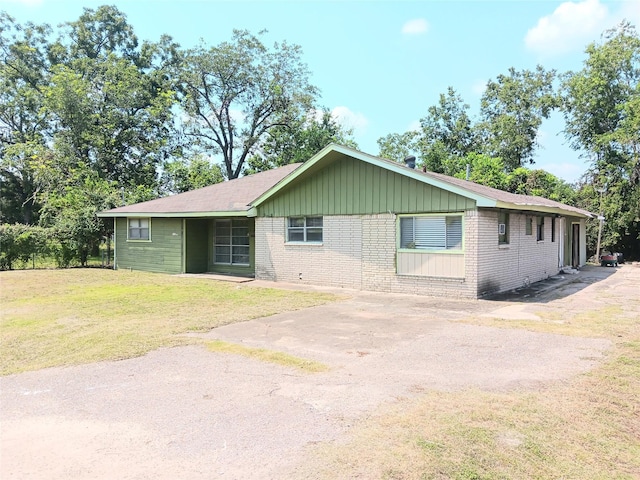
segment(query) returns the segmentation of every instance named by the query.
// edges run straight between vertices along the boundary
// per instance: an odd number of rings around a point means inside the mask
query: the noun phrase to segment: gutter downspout
[[[184,274],[186,273],[186,253],[187,255],[186,248],[186,218],[182,218],[182,230],[181,234],[182,238],[182,260],[181,273]]]
[[[117,222],[118,218],[114,218],[114,231],[113,236],[114,234],[113,250],[114,254],[113,255],[113,270],[117,270]]]

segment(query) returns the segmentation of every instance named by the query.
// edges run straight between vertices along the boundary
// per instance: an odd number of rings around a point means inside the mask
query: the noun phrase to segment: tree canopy
[[[84,9],[79,18],[57,27],[19,22],[3,11],[0,17],[0,223],[38,225],[54,232],[60,262],[72,255],[84,262],[101,236],[108,235],[110,226],[95,216],[97,210],[181,192],[294,162],[304,162],[331,142],[356,147],[352,131],[342,126],[325,107],[318,105],[319,89],[312,85],[301,47],[284,41],[266,45],[265,34],[235,29],[229,39],[213,46],[203,42],[193,48],[183,48],[165,34],[155,41],[140,41],[125,14],[112,5]],[[468,164],[472,181],[517,193],[540,195],[605,214],[606,220],[603,239],[604,248],[624,250],[640,258],[640,37],[632,25],[625,21],[585,48],[585,61],[580,71],[560,73],[539,66],[531,70],[510,69],[488,81],[476,114],[452,86],[426,108],[417,130],[386,135],[378,140],[381,156],[398,161],[415,154],[421,167],[465,179]],[[535,163],[540,125],[555,111],[564,114],[566,139],[575,150],[590,159],[590,167],[577,186],[571,186],[549,173],[530,168]]]
[[[302,52],[299,46],[286,43],[277,43],[270,49],[258,37],[245,30],[234,30],[232,39],[212,47],[201,46],[185,51],[179,82],[180,99],[186,115],[185,128],[186,135],[195,141],[196,147],[208,155],[218,154],[222,156],[226,177],[232,179],[240,176],[245,162],[254,153],[267,133],[279,127],[292,127],[294,122],[307,114],[313,107],[318,90],[308,82],[309,72],[302,60]]]
[[[562,94],[566,124],[566,135],[572,146],[592,161],[579,186],[579,197],[582,204],[593,212],[602,212],[606,219],[602,243],[605,248],[624,250],[629,256],[640,256],[640,37],[634,27],[624,21],[616,28],[605,32],[601,42],[588,45],[585,52],[587,56],[581,71],[568,73],[563,79]]]

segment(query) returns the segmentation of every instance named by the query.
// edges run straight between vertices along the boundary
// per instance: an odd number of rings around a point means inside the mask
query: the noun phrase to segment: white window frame
[[[404,252],[429,253],[464,253],[464,214],[460,213],[448,213],[446,214],[431,214],[409,215],[399,215],[397,226],[397,250]],[[437,220],[441,219],[444,221],[443,242],[444,247],[435,247],[421,246],[416,238],[416,226],[420,219],[433,220]],[[460,231],[459,242],[450,247],[448,244],[449,240],[449,236],[447,228],[452,218],[458,218],[460,221]],[[413,219],[413,229],[411,234],[413,241],[406,243],[413,246],[403,246],[403,234],[402,229],[403,223],[409,219]],[[424,225],[426,228],[426,221]]]
[[[127,241],[132,242],[151,242],[151,217],[127,217]],[[146,228],[147,232],[147,238],[137,237],[131,235],[132,228],[139,231]],[[132,220],[138,222],[138,226],[132,227],[131,224]],[[146,220],[147,224],[147,227],[141,226],[140,222]]]
[[[305,244],[322,245],[324,240],[324,220],[323,216],[294,216],[286,218],[286,243],[291,244]],[[313,230],[316,234],[319,229],[321,240],[309,240],[309,235]],[[291,235],[293,232],[302,233],[302,239],[291,240]],[[320,220],[320,225],[309,225],[309,219]],[[303,220],[303,225],[292,225],[292,220]]]
[[[533,222],[533,218],[529,216],[528,215],[525,219],[525,235],[529,236],[533,235],[533,228],[532,224]]]
[[[509,235],[510,213],[507,211],[499,211],[498,214],[498,245],[509,245],[510,241],[509,239]],[[504,214],[504,223],[500,223],[501,217]],[[501,226],[505,227],[501,231]],[[500,238],[503,237],[503,239]]]
[[[544,232],[545,227],[544,216],[538,216],[536,220],[536,240],[539,242],[543,242],[545,237]]]

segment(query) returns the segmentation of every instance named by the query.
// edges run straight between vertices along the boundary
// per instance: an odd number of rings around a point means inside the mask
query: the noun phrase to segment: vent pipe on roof
[[[407,156],[404,160],[404,162],[408,168],[413,169],[415,169],[416,163],[416,157],[414,156]]]
[[[470,180],[471,166],[470,164],[467,164],[466,167],[466,180]]]

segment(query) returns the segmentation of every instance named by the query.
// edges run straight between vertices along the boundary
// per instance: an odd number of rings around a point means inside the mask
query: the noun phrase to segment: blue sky
[[[193,46],[202,38],[209,46],[229,39],[233,28],[247,29],[255,33],[267,28],[266,42],[284,41],[301,45],[315,85],[321,89],[321,105],[328,107],[341,122],[354,129],[354,136],[362,151],[378,154],[377,139],[387,134],[412,129],[450,85],[466,100],[475,116],[486,81],[507,72],[509,68],[532,69],[538,64],[561,71],[580,69],[584,58],[584,47],[624,18],[640,26],[640,0],[613,1],[589,0],[570,2],[550,1],[422,1],[416,0],[316,1],[116,0],[0,0],[0,7],[21,22],[57,24],[75,20],[81,15],[83,7],[95,8],[102,4],[113,4],[126,14],[140,39],[157,40],[161,34],[169,34],[184,47]],[[573,183],[584,172],[588,161],[567,147],[562,134],[563,122],[559,114],[542,125],[535,168],[543,168]]]

